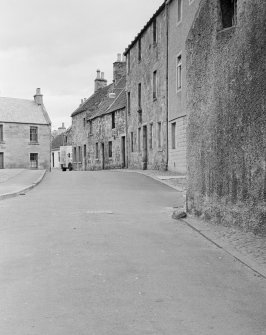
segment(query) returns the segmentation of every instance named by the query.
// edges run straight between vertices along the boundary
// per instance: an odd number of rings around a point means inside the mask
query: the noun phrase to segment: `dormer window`
[[[221,13],[222,17],[222,24],[223,28],[228,28],[236,25],[237,19],[237,0],[220,0]]]

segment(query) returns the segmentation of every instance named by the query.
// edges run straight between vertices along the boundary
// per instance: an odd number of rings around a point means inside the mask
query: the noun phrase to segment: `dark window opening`
[[[153,99],[156,99],[157,97],[157,71],[154,71],[153,74]]]
[[[127,94],[128,111],[128,114],[130,114],[131,110],[131,96],[129,91]]]
[[[86,125],[86,118],[83,118],[83,126],[85,129]]]
[[[3,125],[0,125],[0,142],[4,141],[3,140]]]
[[[142,55],[142,51],[141,48],[142,50],[141,45],[141,37],[138,41],[138,60],[141,61]]]
[[[99,147],[97,142],[96,144],[96,159],[100,158],[99,157]]]
[[[113,112],[112,115],[112,129],[116,128],[115,127],[115,112]]]
[[[138,108],[141,109],[142,102],[141,91],[141,83],[139,83],[138,86]]]
[[[132,131],[131,133],[130,140],[130,144],[131,152],[134,152],[134,135]]]
[[[233,26],[236,25],[237,9],[237,0],[220,0],[221,11],[222,17],[222,22],[223,28],[228,28]]]
[[[108,149],[109,153],[109,158],[112,158],[112,141],[109,141],[109,147],[108,145],[109,151]]]
[[[156,17],[153,22],[153,44],[156,44],[157,42],[157,22]]]

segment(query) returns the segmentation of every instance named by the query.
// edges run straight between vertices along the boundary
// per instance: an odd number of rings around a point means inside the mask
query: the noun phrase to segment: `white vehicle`
[[[72,164],[72,146],[60,146],[60,162],[62,171],[66,171],[68,168],[70,172],[73,169]]]

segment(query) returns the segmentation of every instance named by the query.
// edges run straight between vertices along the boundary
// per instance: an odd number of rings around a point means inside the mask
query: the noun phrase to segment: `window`
[[[177,62],[176,75],[176,79],[177,91],[181,90],[182,84],[182,64],[181,53],[177,58]]]
[[[87,155],[87,153],[86,144],[85,146],[84,144],[83,151],[83,155],[85,159]]]
[[[138,108],[141,109],[142,101],[141,92],[142,94],[141,90],[142,91],[141,87],[141,83],[139,83],[138,86]]]
[[[0,169],[4,169],[4,153],[2,152],[0,152]]]
[[[58,161],[60,164],[60,152],[58,152]]]
[[[172,149],[175,149],[176,147],[176,124],[175,122],[171,124],[171,128],[172,142]]]
[[[178,0],[177,3],[178,8],[177,9],[177,23],[181,22],[182,18],[182,7],[183,3],[182,5],[182,0]]]
[[[73,157],[74,155],[73,160],[75,162],[77,162],[77,152],[76,147],[74,147],[73,152]]]
[[[78,162],[81,162],[82,161],[82,157],[81,146],[79,146],[78,149]]]
[[[85,129],[86,125],[86,118],[83,118],[83,126]]]
[[[92,135],[93,131],[92,126],[92,122],[90,119],[89,124],[89,135]]]
[[[108,146],[109,158],[112,158],[112,141],[109,141]]]
[[[158,81],[157,76],[157,71],[154,71],[153,74],[153,98],[154,100],[157,99],[157,79]]]
[[[153,125],[151,122],[149,129],[149,134],[150,132],[149,136],[150,134],[149,139],[149,148],[152,149],[153,147]]]
[[[128,114],[130,114],[131,110],[131,96],[129,91],[127,94],[127,102],[128,110]]]
[[[30,153],[30,168],[35,169],[39,168],[38,167],[38,153]]]
[[[3,142],[3,125],[0,125],[0,142]]]
[[[99,147],[97,142],[96,144],[96,159],[100,158],[99,157]]]
[[[37,143],[38,141],[38,127],[32,126],[30,128],[30,142],[33,143]]]
[[[130,134],[130,148],[131,152],[134,152],[134,135],[132,131]]]
[[[237,0],[220,0],[221,11],[222,17],[222,22],[223,28],[227,28],[236,25],[237,17]]]
[[[157,22],[156,17],[153,22],[153,44],[155,45],[157,42]]]
[[[141,61],[142,55],[142,51],[141,48],[142,50],[141,45],[141,38],[139,38],[138,43],[138,61]]]
[[[138,128],[138,150],[140,153],[141,149],[141,128]]]
[[[162,126],[161,122],[158,122],[158,135],[157,133],[158,137],[158,148],[161,148],[162,144]]]
[[[113,112],[112,115],[112,129],[116,128],[115,127],[115,112]]]
[[[130,50],[127,55],[127,71],[129,74],[131,65],[130,62],[131,64],[130,59]]]

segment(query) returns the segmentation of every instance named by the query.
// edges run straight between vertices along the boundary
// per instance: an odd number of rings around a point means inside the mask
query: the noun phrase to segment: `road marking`
[[[103,210],[99,211],[88,211],[85,213],[90,214],[113,214],[113,212],[111,211],[106,211]]]

